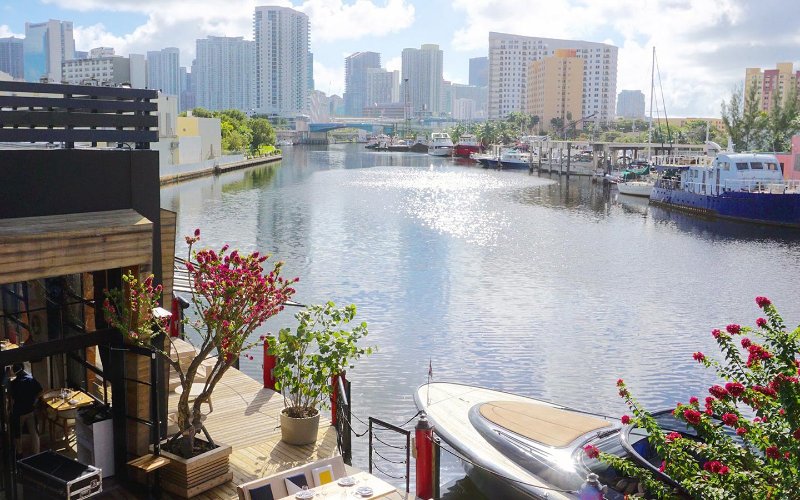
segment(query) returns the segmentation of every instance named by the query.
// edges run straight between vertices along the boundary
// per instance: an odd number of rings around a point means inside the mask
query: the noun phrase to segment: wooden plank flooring
[[[262,388],[262,384],[232,367],[226,373],[215,389],[212,398],[214,410],[206,418],[205,425],[214,440],[232,446],[233,450],[230,460],[234,480],[193,498],[204,500],[231,500],[237,498],[236,485],[337,454],[335,429],[330,424],[329,415],[323,411],[316,444],[298,447],[280,442],[279,415],[284,406],[282,396],[276,392]],[[107,499],[135,499],[142,498],[143,491],[126,490],[107,481],[108,489],[98,498]],[[176,407],[178,396],[171,392],[168,405],[173,412]],[[208,407],[204,404],[202,408],[206,412]],[[162,498],[169,498],[167,494],[163,494]]]

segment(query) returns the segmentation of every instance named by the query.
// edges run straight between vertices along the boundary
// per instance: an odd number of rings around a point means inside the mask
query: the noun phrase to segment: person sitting
[[[36,403],[43,389],[39,382],[30,374],[25,371],[23,363],[16,363],[11,367],[15,378],[9,384],[9,390],[12,400],[12,407],[11,416],[13,433],[16,440],[16,446],[19,454],[21,447],[21,432],[25,425],[28,433],[31,437],[31,454],[37,454],[40,450],[40,443],[34,411]]]

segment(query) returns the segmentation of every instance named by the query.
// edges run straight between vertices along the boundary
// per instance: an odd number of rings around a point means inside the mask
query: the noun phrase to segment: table
[[[198,383],[192,383],[189,393],[189,402],[191,403],[196,397],[200,395],[205,387],[205,382]],[[210,395],[206,402],[209,407],[209,413],[213,412],[213,408]],[[176,394],[181,395],[183,392],[183,386],[178,386],[174,391]]]
[[[354,485],[349,487],[342,487],[337,484],[338,479],[333,482],[313,488],[309,490],[315,493],[314,500],[327,499],[340,499],[344,498],[351,499],[372,499],[384,497],[396,491],[395,487],[376,477],[364,471],[350,475],[357,481]],[[371,487],[374,494],[368,497],[363,497],[355,495],[355,490],[365,486]],[[294,500],[296,495],[292,494],[279,500]]]
[[[83,407],[93,405],[94,399],[83,391],[68,389],[68,394],[66,398],[61,398],[61,389],[51,391],[43,395],[42,398],[46,403],[48,412],[48,419],[50,422],[50,438],[52,441],[54,434],[53,430],[55,425],[57,425],[62,428],[63,439],[67,440],[67,429],[69,420],[73,420],[77,418],[77,409]]]

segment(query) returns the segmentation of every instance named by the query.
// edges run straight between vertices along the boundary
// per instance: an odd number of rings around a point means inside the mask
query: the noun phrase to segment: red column
[[[272,337],[270,336],[265,336],[263,346],[264,351],[263,360],[263,376],[264,388],[275,390],[275,380],[273,374],[273,370],[276,364],[276,357],[270,354],[269,353],[269,342]]]
[[[415,428],[416,466],[416,496],[424,500],[433,498],[434,494],[434,482],[433,465],[434,461],[433,434],[433,428],[429,423],[424,413],[420,418]]]

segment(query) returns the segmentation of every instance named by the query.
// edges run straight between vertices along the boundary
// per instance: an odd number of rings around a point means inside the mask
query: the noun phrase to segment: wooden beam
[[[149,99],[155,100],[158,96],[157,90],[148,89],[140,89],[113,87],[60,84],[47,84],[26,82],[4,81],[0,81],[0,92],[30,93],[62,95],[69,94],[77,96],[87,96],[110,97],[132,100]]]

